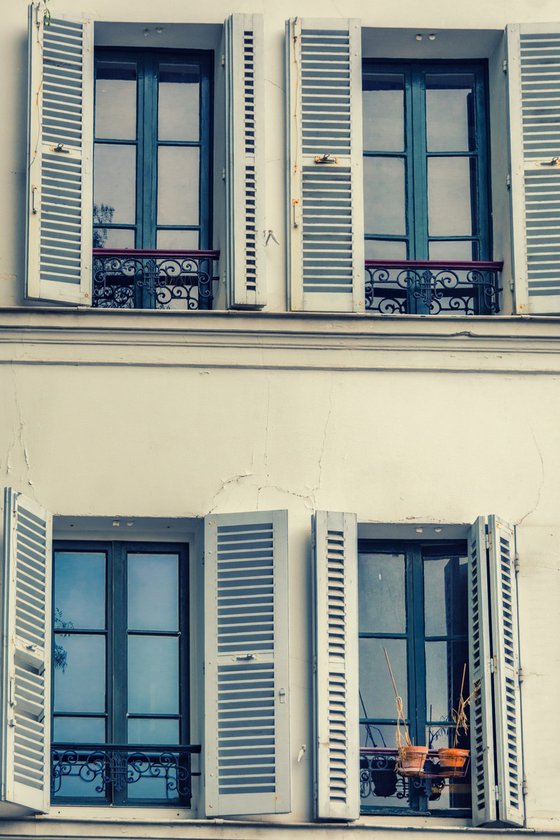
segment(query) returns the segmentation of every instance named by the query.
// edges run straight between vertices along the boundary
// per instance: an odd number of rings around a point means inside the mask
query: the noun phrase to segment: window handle
[[[246,661],[255,660],[256,658],[255,654],[245,654],[247,655],[242,655],[236,656],[236,660],[239,661]]]

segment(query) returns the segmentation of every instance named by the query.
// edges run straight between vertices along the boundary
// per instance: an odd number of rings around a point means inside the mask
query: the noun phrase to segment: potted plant
[[[476,688],[466,699],[463,694],[466,675],[466,662],[463,669],[458,708],[452,710],[452,717],[455,723],[455,727],[452,747],[441,748],[438,750],[439,766],[439,771],[441,775],[452,776],[460,776],[464,774],[470,754],[470,750],[457,747],[460,729],[466,734],[468,730],[468,721],[466,709],[471,700],[475,696]]]
[[[404,714],[404,707],[402,698],[399,694],[386,647],[384,652],[395,695],[397,724],[396,729],[396,736],[398,755],[396,768],[398,773],[403,776],[412,775],[421,775],[428,751],[428,746],[417,746],[412,743]]]

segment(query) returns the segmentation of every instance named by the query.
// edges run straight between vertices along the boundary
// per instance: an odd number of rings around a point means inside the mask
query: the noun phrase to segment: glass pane
[[[132,630],[178,630],[178,554],[150,554],[128,553],[128,628]]]
[[[105,640],[104,636],[74,635],[57,634],[54,643],[54,712],[105,712]]]
[[[405,584],[405,559],[403,554],[367,554],[359,555],[359,632],[396,633],[404,633],[406,629]]]
[[[167,802],[178,801],[179,797],[177,789],[177,768],[179,764],[178,755],[173,756],[174,760],[170,760],[169,756],[165,757],[164,762],[158,762],[158,753],[151,753],[143,754],[139,751],[136,755],[132,753],[129,757],[128,768],[128,778],[135,781],[127,785],[127,792],[128,800],[140,800],[144,799],[157,800],[163,800]]]
[[[474,192],[475,180],[474,161],[466,157],[429,157],[428,162],[428,196],[429,234],[439,236],[473,235],[472,207],[471,198]]]
[[[94,212],[107,223],[114,223],[135,224],[135,199],[136,147],[128,145],[95,144],[94,180]]]
[[[407,675],[406,640],[360,638],[359,642],[360,672],[359,683],[363,706],[361,711],[362,717],[396,719],[396,707],[395,696],[383,649],[385,647],[387,651],[399,693],[403,701],[405,714],[407,706]]]
[[[136,63],[128,62],[99,61],[96,66],[95,113],[95,132],[97,138],[126,139],[136,139]]]
[[[101,803],[106,800],[107,794],[103,780],[103,773],[106,763],[102,755],[93,755],[89,753],[78,754],[78,758],[76,762],[73,753],[70,757],[71,761],[67,763],[63,752],[59,765],[60,774],[55,763],[53,768],[54,780],[52,791],[54,798],[62,797],[97,800]]]
[[[132,229],[95,228],[93,234],[93,248],[121,249],[130,249],[134,248],[135,242],[135,231]]]
[[[54,629],[105,629],[105,553],[99,553],[56,551],[54,569],[54,610],[53,623]]]
[[[365,240],[365,259],[373,259],[402,260],[407,260],[407,243],[404,241],[378,240]]]
[[[457,240],[455,241],[430,241],[429,246],[429,259],[436,261],[471,261],[477,259],[476,251],[477,243],[472,241],[464,240]]]
[[[395,750],[396,744],[396,726],[383,725],[379,726],[360,724],[360,800],[363,805],[379,807],[387,806],[392,807],[406,807],[407,800],[397,796],[397,792],[403,792],[403,783],[395,773],[395,758],[384,754],[380,748],[385,747]]]
[[[136,745],[148,745],[152,744],[165,745],[170,745],[179,744],[179,721],[169,719],[133,718],[128,720],[128,743]]]
[[[77,717],[55,717],[53,721],[53,742],[66,742],[76,744],[82,743],[101,744],[105,743],[105,718]]]
[[[464,664],[468,662],[468,645],[466,641],[443,641],[439,642],[433,641],[426,642],[425,648],[426,654],[426,698],[428,719],[432,721],[452,721],[452,710],[458,708]],[[467,698],[469,691],[468,666],[463,691],[463,699]]]
[[[405,161],[399,158],[364,157],[364,196],[365,230],[368,234],[385,234],[400,235],[405,234]]]
[[[443,635],[468,635],[467,618],[468,614],[467,589],[468,562],[466,557],[445,557],[424,559],[424,593],[425,627],[426,636]]]
[[[474,150],[476,142],[474,112],[474,77],[471,73],[459,74],[438,73],[426,75],[426,117],[427,145],[429,151],[465,151]]]
[[[128,712],[138,714],[178,714],[178,641],[177,637],[129,636],[128,643]]]
[[[182,147],[160,146],[158,150],[158,171],[157,218],[158,224],[167,225],[197,225],[199,220],[199,149],[195,147]]]
[[[163,250],[199,250],[199,234],[198,230],[159,230],[157,233],[157,248]]]
[[[159,69],[158,135],[159,140],[197,141],[199,137],[199,122],[200,70],[197,65],[175,64],[161,63]]]
[[[404,149],[404,76],[399,74],[377,73],[366,72],[363,79],[363,105],[364,149],[368,151],[400,151]]]

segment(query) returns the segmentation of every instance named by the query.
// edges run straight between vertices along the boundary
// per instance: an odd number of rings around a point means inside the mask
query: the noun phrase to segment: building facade
[[[381,8],[356,0],[326,8],[313,1],[234,8],[218,0],[203,5],[95,0],[83,12],[64,0],[27,4],[10,0],[1,14],[3,131],[0,249],[0,469],[5,487],[3,531],[0,793],[0,836],[158,838],[348,837],[365,832],[422,831],[426,836],[457,832],[559,834],[559,763],[553,717],[560,681],[558,461],[560,265],[560,25],[556,3],[398,4]],[[411,766],[398,747],[424,747]]]

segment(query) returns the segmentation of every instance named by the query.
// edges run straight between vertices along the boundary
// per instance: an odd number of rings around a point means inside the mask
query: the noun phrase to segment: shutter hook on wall
[[[549,161],[541,161],[541,166],[560,166],[560,157],[554,157]]]

